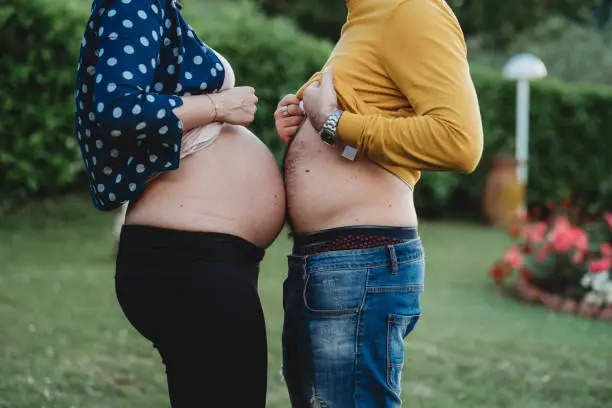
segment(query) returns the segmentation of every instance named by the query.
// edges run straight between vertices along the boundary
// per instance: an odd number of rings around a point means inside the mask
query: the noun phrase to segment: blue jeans
[[[419,301],[424,285],[424,252],[419,239],[402,244],[371,249],[327,252],[309,256],[289,255],[289,274],[284,283],[283,372],[293,408],[319,407],[332,408],[375,408],[400,407],[401,374],[404,362],[404,339],[413,331],[421,314]]]

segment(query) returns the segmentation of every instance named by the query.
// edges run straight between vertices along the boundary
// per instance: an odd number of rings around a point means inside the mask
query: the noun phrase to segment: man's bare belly
[[[360,225],[401,226],[408,227],[417,225],[417,218],[414,206],[412,190],[408,185],[381,167],[366,159],[348,160],[341,156],[343,147],[331,147],[324,144],[307,118],[302,127],[288,148],[285,160],[285,180],[289,219],[294,232],[301,233],[339,227]]]
[[[285,221],[285,199],[282,176],[273,155],[261,141],[244,127],[225,125],[218,138],[211,146],[183,159],[178,170],[166,173],[151,181],[141,196],[131,204],[126,217],[126,224],[146,225],[183,230],[226,233],[241,237],[263,248],[268,247],[280,232]]]

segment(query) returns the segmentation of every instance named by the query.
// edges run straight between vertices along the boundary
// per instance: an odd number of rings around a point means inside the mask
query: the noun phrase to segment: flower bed
[[[507,251],[502,260],[496,263],[490,271],[490,275],[496,284],[525,301],[542,304],[553,310],[579,314],[584,316],[612,321],[612,279],[610,271],[612,264],[612,212],[605,212],[599,216],[586,213],[579,207],[572,207],[567,202],[559,208],[551,210],[551,214],[545,219],[532,215],[529,219],[519,223],[511,228],[510,233],[515,239],[515,244]]]

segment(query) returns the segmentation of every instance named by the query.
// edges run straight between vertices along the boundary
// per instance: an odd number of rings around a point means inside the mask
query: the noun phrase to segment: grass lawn
[[[0,221],[0,408],[33,408],[151,408],[168,406],[162,365],[151,346],[134,331],[121,314],[113,291],[112,215],[95,212],[86,199],[70,197],[51,203],[36,204]],[[447,408],[487,407],[522,408],[612,408],[612,325],[549,313],[543,309],[527,307],[493,294],[486,273],[488,267],[510,242],[504,232],[467,223],[423,223],[421,229],[428,256],[428,270],[423,305],[425,315],[414,334],[407,339],[407,363],[404,378],[404,399],[410,407]],[[268,252],[262,270],[260,289],[267,318],[270,356],[269,408],[289,408],[287,394],[280,378],[281,285],[285,272],[285,255],[289,249],[289,241],[282,236]]]

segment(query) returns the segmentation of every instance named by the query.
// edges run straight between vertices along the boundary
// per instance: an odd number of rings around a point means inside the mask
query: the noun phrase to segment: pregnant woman
[[[285,202],[282,177],[272,155],[262,142],[245,128],[254,118],[257,100],[252,87],[234,87],[234,74],[227,61],[201,41],[183,18],[180,3],[169,0],[95,0],[85,33],[78,70],[76,101],[76,132],[85,162],[95,207],[109,211],[130,200],[120,240],[116,274],[117,298],[128,320],[159,352],[166,367],[170,398],[173,408],[208,406],[219,397],[225,407],[265,407],[267,379],[267,351],[265,323],[256,287],[260,260],[283,226]]]

